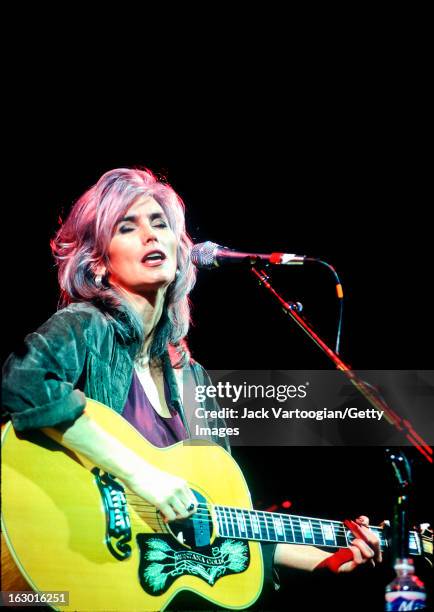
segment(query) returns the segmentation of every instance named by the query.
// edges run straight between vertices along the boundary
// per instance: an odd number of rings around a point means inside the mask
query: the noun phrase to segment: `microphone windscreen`
[[[199,268],[203,268],[208,269],[213,267],[217,265],[216,258],[216,252],[220,245],[212,242],[208,241],[207,242],[201,243],[194,245],[191,251],[191,260],[194,265]]]

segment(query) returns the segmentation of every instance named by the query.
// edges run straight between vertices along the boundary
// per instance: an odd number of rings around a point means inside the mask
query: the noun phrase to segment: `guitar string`
[[[227,506],[216,506],[216,511],[223,520],[225,516],[224,512],[227,510],[237,513],[242,512],[244,517],[248,517],[253,512],[257,519],[265,521],[269,517],[272,522],[276,516],[277,516],[284,520],[291,522],[301,520],[301,518],[286,514],[272,513],[265,510],[248,510]],[[321,523],[326,523],[335,525],[335,530],[340,529],[345,532],[347,531],[342,524],[337,521],[330,521],[326,519],[306,518],[313,525],[313,527],[318,529],[321,527]],[[155,506],[146,503],[138,504],[135,502],[130,502],[130,504],[136,511],[141,508],[150,508],[150,513],[154,512]],[[210,514],[207,504],[198,503],[198,509],[195,515],[201,516],[201,514]],[[372,525],[371,529],[381,531],[381,528]]]
[[[249,531],[246,529],[247,539],[255,540],[257,535],[261,536],[257,539],[263,540],[294,543],[306,543],[305,539],[303,538],[301,532],[298,537],[291,537],[287,540],[288,533],[283,534],[285,539],[279,539],[279,534],[276,534],[275,538],[264,535],[261,530],[260,534],[256,534],[251,528],[251,536],[249,536]],[[221,537],[232,537],[241,538],[241,530],[237,529],[228,530],[224,530],[218,535]],[[143,526],[143,522],[131,519],[131,524],[139,528]],[[207,523],[213,524],[213,521],[209,520],[208,519]],[[169,528],[166,523],[164,525],[169,532]],[[313,544],[317,544],[321,542],[311,542]],[[321,540],[324,544],[324,540],[322,537]],[[224,531],[228,531],[228,533],[223,533]],[[157,520],[157,516],[153,517]],[[229,533],[229,531],[233,531],[233,533]],[[160,527],[164,527],[161,524]],[[336,546],[340,546],[337,543]]]
[[[228,506],[216,505],[214,506],[220,514],[226,510],[238,513],[241,512],[250,514],[251,513],[256,513],[257,518],[266,519],[265,515],[269,516],[271,520],[273,516],[278,516],[288,520],[294,519],[294,515],[281,514],[262,510],[244,509]],[[343,524],[336,521],[329,521],[326,519],[319,519],[315,518],[301,517],[311,521],[336,524],[345,531]],[[129,502],[134,508],[143,507],[156,508],[152,504],[144,502]],[[196,514],[203,510],[209,513],[208,505],[207,503],[199,502],[197,506],[198,510]],[[126,497],[135,497],[140,500],[141,498],[134,494],[128,494],[127,492]],[[299,520],[299,517],[295,517],[296,520]]]
[[[285,539],[289,533],[291,536],[290,541],[296,541],[305,542],[308,535],[304,533],[302,529],[298,526],[298,533],[294,530],[294,526],[288,522],[288,525],[283,524]],[[222,527],[222,531],[233,531],[234,535],[229,533],[224,537],[230,535],[235,536],[235,532],[241,533],[243,530],[239,527],[238,520],[234,525],[233,521],[227,521],[227,527],[223,522],[221,515],[220,520]],[[273,529],[278,537],[277,530],[274,525],[268,524],[265,519],[263,523],[259,522],[259,527],[261,534],[265,530],[267,534],[268,538],[262,538],[272,541],[276,539],[269,537],[269,530]],[[311,532],[313,539],[317,538],[319,543],[327,541],[320,526],[312,526]],[[150,519],[154,518],[158,521],[158,515],[156,509],[151,509],[147,511],[142,511],[138,512],[133,506],[139,516]],[[341,537],[347,539],[354,535],[339,527],[338,530],[334,530],[334,538]],[[213,525],[214,523],[209,512],[204,512],[198,516],[206,517],[201,519]],[[248,535],[249,529],[254,537],[255,532],[254,528],[246,524],[246,529],[245,531]],[[130,519],[133,525],[141,525],[141,523]],[[386,540],[380,536],[380,544],[384,545]],[[177,520],[186,520],[184,519],[174,519]]]
[[[219,516],[220,520],[225,520],[225,510],[230,510],[229,518],[237,518],[236,514],[242,511],[244,519],[246,516],[243,512],[251,513],[255,513],[257,519],[265,525],[271,527],[267,522],[267,518],[274,523],[273,516],[279,516],[283,522],[287,522],[293,530],[293,522],[302,520],[298,517],[294,517],[290,515],[276,513],[276,514],[260,510],[245,510],[233,507],[225,506],[216,506],[216,512]],[[336,521],[328,521],[325,519],[319,519],[313,518],[308,520],[311,524],[312,530],[322,533],[321,523],[330,523],[334,525],[334,532],[343,535],[347,535],[348,531],[343,524]],[[194,514],[197,516],[211,516],[207,504],[199,502],[198,507],[198,511]],[[148,513],[156,513],[155,507],[150,504],[144,503],[138,504],[134,502],[129,503],[137,512],[137,508],[149,508]],[[381,531],[381,529],[372,525],[371,529]],[[130,496],[139,497],[134,494],[126,494],[129,498]],[[295,528],[302,529],[300,525],[295,525]],[[222,514],[220,508],[224,509]],[[235,513],[234,517],[231,511]]]
[[[319,534],[313,534],[313,541],[307,542],[301,531],[300,532],[297,537],[293,535],[287,540],[287,533],[284,533],[284,539],[279,539],[279,534],[275,533],[275,537],[270,537],[268,531],[266,538],[260,529],[260,537],[256,538],[254,530],[251,528],[251,536],[246,529],[247,538],[244,539],[275,542],[298,543],[316,545],[325,545],[325,541],[321,532],[320,541],[315,541],[315,537]],[[234,528],[230,529],[228,528],[219,533],[219,537],[233,537],[243,539],[240,529]],[[143,527],[143,522],[132,519],[130,524],[138,528]],[[384,541],[380,541],[380,547],[384,547],[386,542]],[[337,547],[344,544],[338,544],[335,540],[333,546]],[[166,527],[167,533],[171,533],[166,523],[163,525]],[[153,518],[158,521],[158,516],[155,512]],[[214,524],[212,520],[206,521],[211,524]],[[159,527],[163,527],[160,523]],[[227,533],[223,533],[223,531],[227,531]],[[231,530],[234,533],[230,533]]]
[[[155,507],[150,504],[138,504],[134,502],[130,502],[131,507],[142,513],[157,513]],[[242,510],[244,518],[249,518],[251,521],[249,514],[254,513],[257,519],[265,524],[267,523],[267,517],[263,515],[266,511]],[[202,508],[198,508],[197,512],[190,516],[212,516],[205,503]],[[232,511],[232,518],[237,518],[237,513],[239,517],[240,509],[233,508],[225,506],[224,509],[227,510]],[[288,517],[291,515],[280,514],[276,513],[274,516],[279,516],[282,520],[291,523],[294,519]],[[225,514],[220,509],[216,509],[216,513],[220,519],[225,520]],[[313,529],[321,530],[321,526],[317,524],[312,524]],[[334,531],[338,529],[344,533],[346,533],[344,527],[340,525]],[[270,512],[269,515],[269,521],[274,521],[273,516]],[[310,519],[310,522],[317,522],[323,519]],[[149,508],[149,510],[140,510],[145,508]],[[246,517],[245,512],[249,513]],[[230,514],[227,518],[230,520]],[[297,517],[296,520],[300,520]]]
[[[273,513],[269,511],[250,509],[245,509],[217,504],[213,507],[221,514],[227,510],[231,512],[239,513],[240,512],[249,514],[253,513],[260,519],[266,520],[266,514],[272,521],[272,517],[278,516],[289,521],[306,519],[305,521],[331,524],[345,532],[347,531],[342,522],[331,520],[292,515],[281,513]],[[138,499],[140,503],[134,502],[129,502],[134,508],[143,507],[156,508],[151,504],[146,502],[136,494],[132,493],[125,493],[126,497],[134,497]],[[208,504],[200,501],[197,506],[198,510],[195,514],[199,513],[203,510],[209,512]],[[382,531],[382,527],[370,526],[372,530]]]
[[[300,527],[298,527],[300,533],[296,533],[292,524],[291,526],[287,525],[286,527],[289,527],[291,537],[290,541],[299,541],[305,543],[306,537]],[[312,543],[320,543],[325,541],[324,534],[320,526],[315,528],[314,526],[311,530],[313,539],[316,537],[321,541]],[[229,533],[224,536],[225,537],[231,536],[236,538],[235,531],[242,532],[237,521],[235,526],[231,520],[226,527],[226,531],[230,531],[234,532],[233,534]],[[262,537],[262,532],[265,526],[266,532],[268,537],[262,539],[267,539],[275,542],[275,538],[269,538],[269,528],[273,528],[276,533],[278,533],[274,526],[269,525],[268,526],[266,522],[259,526],[261,535]],[[346,539],[353,534],[349,534],[342,528],[337,529],[339,530],[334,530],[335,539],[340,536]],[[157,512],[153,506],[149,505],[148,506],[153,509],[146,512],[137,513],[139,514],[139,516],[149,514],[152,516],[149,518],[154,518],[158,521],[158,516]],[[214,525],[214,521],[210,518],[209,510],[202,515],[207,517],[206,522]],[[379,537],[381,546],[385,546],[386,540],[381,537],[382,534],[380,532]],[[132,519],[132,524],[139,526],[142,524]],[[286,538],[288,534],[285,531],[285,526],[283,523],[284,533],[284,537]],[[250,527],[251,532],[254,537],[254,531],[253,527]],[[223,530],[225,526],[220,518]],[[248,535],[248,527],[246,522],[246,532]],[[289,515],[283,515],[286,519]],[[312,519],[315,520],[322,520],[320,519]],[[279,541],[278,536],[276,541]]]
[[[294,528],[301,532],[301,536],[304,542],[303,531],[301,525],[294,524],[294,521],[300,521],[301,517],[294,517],[290,515],[276,513],[276,514],[260,510],[245,510],[238,508],[226,506],[215,506],[218,518],[224,528],[224,521],[230,521],[232,530],[234,532],[233,520],[235,517],[237,528],[239,529],[236,513],[242,512],[245,519],[244,511],[248,513],[253,512],[258,520],[261,533],[264,528],[268,532],[270,528],[276,530],[273,516],[279,516],[282,521],[282,526],[292,531],[295,539],[295,535]],[[307,519],[310,524],[310,529],[314,538],[317,537],[324,541],[325,539],[321,523],[327,523],[333,525],[334,538],[341,537],[347,539],[355,535],[345,528],[343,524],[336,521],[329,521],[322,519],[303,517]],[[124,492],[127,498],[135,497],[140,502],[128,502],[139,514],[138,507],[150,509],[145,511],[141,510],[140,514],[156,514],[155,507],[150,504],[143,503],[137,494]],[[199,501],[197,513],[196,511],[195,515],[201,517],[211,516],[207,504]],[[382,536],[382,529],[373,525],[371,528],[379,538],[381,545],[385,544],[386,540]],[[229,510],[229,517],[225,517],[225,510]],[[223,513],[219,510],[216,508],[223,508]],[[267,522],[267,514],[271,523]],[[207,522],[213,523],[212,519]],[[246,522],[246,528],[249,528]],[[253,533],[253,527],[250,527]],[[231,513],[235,512],[235,516]]]

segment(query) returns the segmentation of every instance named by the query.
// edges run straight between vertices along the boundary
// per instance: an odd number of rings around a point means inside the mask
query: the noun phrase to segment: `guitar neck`
[[[278,542],[336,548],[348,547],[355,538],[353,534],[342,522],[284,514],[222,506],[213,506],[220,537],[228,537],[265,542]],[[422,550],[419,536],[416,531],[409,531],[409,554],[414,555],[422,555]],[[389,549],[389,543],[382,528],[374,526],[370,528],[377,534],[380,541],[381,550]]]

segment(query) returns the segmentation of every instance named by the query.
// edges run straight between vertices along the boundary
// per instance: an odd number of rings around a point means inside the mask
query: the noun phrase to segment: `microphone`
[[[224,265],[244,263],[252,265],[259,260],[276,265],[300,265],[304,263],[306,256],[284,253],[277,253],[265,254],[240,252],[224,247],[212,242],[208,241],[194,245],[191,251],[191,261],[198,269],[210,269]]]

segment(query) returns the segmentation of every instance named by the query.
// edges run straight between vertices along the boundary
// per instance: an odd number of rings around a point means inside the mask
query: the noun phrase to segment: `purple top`
[[[153,445],[159,447],[167,447],[188,437],[184,426],[178,413],[172,406],[170,402],[170,392],[165,379],[164,382],[164,387],[166,402],[172,416],[167,418],[160,416],[154,409],[148,398],[135,370],[133,370],[133,376],[129,392],[122,415],[128,422],[132,425]]]

